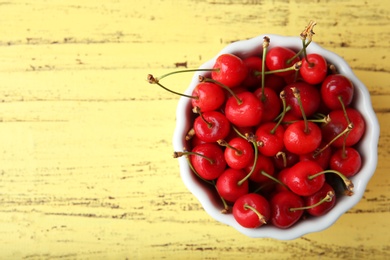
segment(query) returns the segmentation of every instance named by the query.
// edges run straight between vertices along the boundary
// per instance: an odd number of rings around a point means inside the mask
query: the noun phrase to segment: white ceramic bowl
[[[219,199],[214,197],[214,193],[210,191],[210,186],[204,183],[194,176],[189,167],[186,158],[178,158],[179,162],[181,177],[185,185],[189,190],[199,201],[207,213],[216,220],[220,222],[233,227],[243,234],[255,238],[272,238],[282,240],[288,240],[297,238],[309,233],[321,231],[332,225],[340,216],[353,207],[360,201],[365,191],[366,186],[376,169],[377,163],[377,148],[379,136],[379,124],[376,116],[373,110],[369,93],[366,87],[355,75],[347,63],[338,55],[319,46],[313,41],[307,49],[307,53],[318,53],[324,56],[329,62],[334,64],[339,72],[349,78],[353,83],[355,87],[354,107],[358,109],[362,114],[365,120],[366,126],[366,130],[364,135],[358,146],[358,149],[362,156],[362,167],[359,173],[350,179],[354,182],[354,195],[338,197],[337,203],[333,209],[325,215],[320,217],[310,218],[299,222],[289,229],[280,229],[270,225],[265,225],[256,229],[250,229],[240,226],[235,220],[232,214],[221,214],[222,205]],[[288,37],[269,34],[264,34],[248,40],[239,41],[228,45],[217,54],[214,58],[203,64],[200,68],[211,68],[220,54],[227,53],[231,53],[243,58],[256,54],[262,54],[262,49],[263,37],[267,36],[271,39],[270,48],[274,46],[283,46],[298,50],[301,48],[302,44],[300,37]],[[181,150],[186,146],[185,135],[191,127],[191,101],[187,98],[181,98],[178,103],[176,116],[177,124],[174,132],[173,143],[174,148],[177,152]],[[207,76],[207,72],[199,72],[194,74],[193,78],[188,88],[185,93],[189,95],[198,83],[198,76],[201,75]]]

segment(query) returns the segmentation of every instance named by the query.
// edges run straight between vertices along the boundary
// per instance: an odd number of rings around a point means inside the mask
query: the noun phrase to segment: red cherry
[[[349,177],[351,177],[357,174],[360,170],[362,161],[361,160],[361,156],[359,152],[355,149],[351,147],[346,147],[345,150],[343,148],[339,148],[336,152],[334,152],[330,159],[330,169],[335,170],[341,172],[344,176]]]
[[[277,169],[280,170],[291,167],[292,166],[297,162],[299,161],[299,155],[290,152],[286,150],[283,150],[275,155],[273,158],[274,164]]]
[[[246,87],[251,88],[260,85],[261,83],[262,78],[261,73],[257,73],[262,71],[262,60],[260,57],[256,56],[251,56],[242,60],[248,69],[248,73],[247,76],[243,82],[242,85]]]
[[[286,86],[284,89],[285,92],[286,104],[291,107],[290,113],[292,113],[299,118],[303,117],[301,109],[298,100],[294,94],[294,87],[300,93],[300,97],[305,115],[309,117],[314,114],[318,110],[320,103],[320,94],[317,88],[305,82],[296,82]]]
[[[192,95],[198,98],[192,98],[192,106],[195,107],[199,107],[202,112],[205,112],[215,110],[219,108],[225,101],[224,93],[223,89],[219,86],[213,83],[209,82],[202,82],[197,85],[193,91]]]
[[[353,99],[354,91],[354,87],[351,81],[345,76],[341,74],[332,74],[327,76],[323,82],[321,86],[321,93],[322,99],[325,105],[329,108],[333,110],[342,109],[342,105],[340,97],[345,107],[346,106],[350,105]]]
[[[229,141],[224,152],[224,157],[226,162],[230,168],[237,169],[242,169],[249,165],[249,164],[253,163],[254,157],[254,151],[250,142],[249,142],[243,138],[239,137],[236,137]]]
[[[235,219],[240,225],[246,228],[257,228],[267,223],[270,217],[270,206],[268,201],[262,196],[256,193],[249,193],[237,199],[233,206],[232,212]]]
[[[260,144],[258,148],[260,153],[266,156],[275,156],[279,152],[283,150],[284,146],[283,137],[284,139],[284,129],[281,125],[277,125],[277,123],[271,122],[267,122],[260,125],[257,129],[255,133],[258,143]]]
[[[248,193],[249,189],[249,185],[247,180],[243,182],[240,181],[246,177],[244,170],[240,169],[240,170],[229,168],[227,168],[219,177],[217,180],[216,185],[217,190],[220,196],[227,201],[232,203],[242,196]]]
[[[289,189],[287,185],[287,181],[288,173],[290,169],[291,168],[283,168],[277,175],[277,179],[281,182],[276,186],[275,190],[278,191],[289,191]]]
[[[281,110],[282,106],[282,105],[281,101],[279,97],[273,89],[266,87],[264,89],[260,88],[254,91],[254,95],[263,102],[263,109],[262,122],[265,122],[272,121],[277,117]],[[263,94],[264,92],[264,96],[263,98]]]
[[[320,190],[323,185],[325,181],[325,175],[321,174],[315,177],[312,177],[318,173],[323,172],[323,170],[319,164],[313,161],[300,161],[289,169],[288,174],[286,177],[286,183],[290,190],[297,194],[301,196],[309,196]]]
[[[260,154],[258,154],[258,157],[256,163],[255,168],[249,178],[251,181],[264,183],[270,180],[269,179],[268,177],[263,175],[262,172],[264,172],[272,176],[274,175],[275,169],[271,158]],[[246,173],[250,173],[253,167],[253,162],[249,164],[248,164],[246,168],[245,169]]]
[[[222,113],[215,111],[208,111],[197,117],[194,122],[194,127],[195,133],[199,139],[205,142],[215,142],[218,140],[223,139],[227,137],[230,131],[230,123],[226,117]]]
[[[282,191],[277,193],[272,197],[270,202],[271,210],[271,221],[273,225],[279,228],[285,229],[290,227],[294,225],[295,223],[299,221],[303,214],[303,210],[298,210],[292,211],[291,209],[295,208],[299,208],[304,206],[304,202],[302,198],[298,195],[290,191]]]
[[[269,75],[265,75],[265,81],[264,85],[272,89],[277,93],[280,93],[285,86],[286,86],[286,82],[284,78],[276,75],[274,74],[267,74]]]
[[[341,133],[348,128],[348,122],[342,109],[334,110],[329,113],[330,122],[323,125],[321,129],[323,138],[326,143],[332,142],[332,147],[342,147],[344,144],[344,140],[346,146],[352,146],[358,143],[362,137],[365,131],[365,122],[363,117],[359,111],[353,108],[346,108],[346,113],[349,119],[352,124],[352,130],[348,134],[346,138],[344,134]],[[340,136],[338,135],[343,134]]]
[[[235,97],[230,97],[227,101],[225,107],[225,114],[228,120],[233,124],[237,126],[242,127],[255,126],[259,124],[262,118],[263,110],[263,105],[261,101],[251,92],[247,91],[247,92],[238,93]],[[236,98],[237,98],[241,101],[239,103]]]
[[[332,153],[332,151],[330,147],[325,147],[327,143],[323,142],[319,145],[320,149],[322,147],[326,148],[319,151],[318,150],[318,149],[312,152],[305,154],[300,155],[299,158],[300,161],[308,161],[308,160],[317,162],[323,169],[327,169],[329,165],[329,163]]]
[[[312,122],[307,122],[307,129],[304,121],[300,120],[289,125],[286,129],[284,133],[284,139],[283,137],[285,147],[287,150],[298,155],[310,153],[314,151],[318,148],[320,144],[322,139],[322,135],[321,130],[318,125]]]
[[[224,171],[226,167],[226,162],[224,158],[224,154],[222,149],[217,144],[211,143],[205,143],[196,146],[192,149],[190,157],[190,161],[192,165],[196,171],[199,175],[201,177],[206,180],[212,180],[218,178]]]
[[[324,80],[327,75],[327,62],[324,57],[316,53],[312,53],[307,55],[307,58],[302,59],[302,63],[301,67],[299,71],[304,81],[310,84],[315,85],[320,83]]]
[[[329,184],[325,182],[321,189],[315,193],[309,196],[304,197],[305,207],[307,207],[306,211],[311,215],[314,216],[321,216],[325,214],[331,210],[334,206],[336,202],[335,193],[334,189]],[[318,204],[320,205],[315,205]]]
[[[299,61],[299,57],[293,58],[296,54],[295,52],[288,48],[279,46],[277,46],[270,49],[269,50],[266,56],[266,65],[269,71],[285,69],[290,67],[294,65],[295,63]],[[293,69],[289,71],[275,73],[275,75],[282,76],[287,76],[292,74],[296,72]]]
[[[208,142],[203,141],[200,139],[199,138],[199,137],[194,134],[195,135],[191,136],[191,147],[194,147],[200,144],[203,144]]]
[[[213,67],[213,70],[211,74],[211,78],[221,83],[230,88],[238,87],[244,80],[247,76],[248,72],[248,69],[242,59],[237,56],[233,54],[222,54],[217,58],[215,63]]]
[[[287,127],[296,121],[298,121],[302,119],[302,118],[295,115],[289,111],[287,111],[284,116],[282,120],[282,125],[286,130],[287,128]]]
[[[244,135],[252,133],[254,132],[253,127],[242,127],[234,126],[237,131],[230,131],[230,132],[228,136],[225,140],[228,142],[234,138],[239,137],[246,136]]]

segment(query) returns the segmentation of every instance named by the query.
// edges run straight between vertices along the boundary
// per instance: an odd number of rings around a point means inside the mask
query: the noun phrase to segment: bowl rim
[[[216,208],[217,202],[210,200],[210,193],[191,172],[186,158],[178,158],[180,173],[181,178],[187,188],[197,199],[208,214],[219,222],[231,226],[241,233],[249,237],[256,238],[272,238],[280,240],[289,240],[297,238],[310,233],[321,231],[329,227],[337,221],[342,215],[353,207],[360,201],[364,194],[367,184],[375,172],[378,160],[377,148],[379,140],[380,128],[378,120],[372,106],[370,95],[367,88],[356,76],[351,68],[343,58],[337,54],[320,46],[320,45],[313,41],[307,49],[307,53],[317,53],[324,56],[326,60],[336,65],[338,71],[342,74],[347,75],[354,85],[357,97],[355,101],[364,110],[359,109],[363,116],[366,124],[366,130],[364,136],[359,145],[359,146],[370,152],[364,153],[364,162],[359,173],[365,173],[356,175],[351,178],[355,185],[355,192],[353,196],[345,196],[339,199],[333,209],[324,216],[301,221],[288,229],[279,229],[270,225],[255,229],[249,229],[241,226],[236,222],[231,214],[221,214],[221,208]],[[226,53],[231,53],[244,58],[256,53],[261,53],[262,49],[263,36],[267,36],[271,39],[269,48],[276,46],[281,46],[295,49],[299,49],[302,45],[302,40],[296,36],[283,36],[275,34],[263,34],[249,39],[233,42],[225,47],[211,59],[202,64],[199,68],[202,69],[212,67],[219,55]],[[185,145],[185,141],[184,137],[189,128],[189,120],[184,119],[190,116],[190,111],[191,101],[187,98],[181,97],[178,103],[176,113],[176,125],[173,136],[173,148],[180,151]],[[208,72],[195,72],[185,94],[190,95],[198,82],[198,75],[206,76]]]

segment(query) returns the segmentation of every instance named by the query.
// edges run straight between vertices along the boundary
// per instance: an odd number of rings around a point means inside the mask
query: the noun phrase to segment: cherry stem
[[[264,216],[256,209],[253,207],[247,204],[244,204],[244,208],[248,210],[252,210],[259,218],[260,222],[264,224],[268,224],[267,223]]]
[[[307,119],[308,122],[321,123],[328,123],[329,121],[327,116],[323,117],[325,118],[316,119],[312,118],[314,119]],[[286,121],[283,123],[287,124],[289,124],[300,121],[298,120],[295,120],[291,121]]]
[[[308,63],[308,67],[311,68],[315,66],[315,64],[310,62],[309,61],[307,57],[307,54],[306,49],[308,45],[306,45],[306,40],[304,39],[302,39],[303,49],[302,47],[304,57],[307,63]],[[311,42],[310,40],[309,43]]]
[[[302,103],[302,102],[299,90],[297,88],[293,87],[291,88],[292,90],[295,98],[296,98],[301,111],[302,115],[305,125],[304,133],[305,132],[307,134],[309,130],[308,125],[308,121],[306,117]]]
[[[285,111],[282,111],[274,120],[274,121],[279,120],[280,120],[282,124],[282,121],[286,113],[291,110],[291,106],[286,106],[286,107]]]
[[[229,144],[227,141],[220,139],[221,140],[217,140],[217,143],[222,146],[225,147],[232,149],[237,153],[235,154],[239,156],[242,155],[242,151],[235,147]]]
[[[212,181],[212,183],[214,186],[223,204],[224,208],[225,209],[221,210],[221,213],[225,214],[229,213],[230,209],[230,208],[225,200],[220,194],[217,188],[215,181]]]
[[[310,22],[309,20],[309,23],[305,28],[300,35],[301,39],[306,39],[304,40],[309,39],[307,40],[311,41],[314,34],[315,34],[313,30],[313,29],[316,24],[316,22],[311,20]]]
[[[300,56],[302,53],[303,51],[303,54],[306,60],[309,64],[310,67],[310,64],[308,60],[307,61],[306,49],[312,41],[313,35],[315,34],[313,30],[314,27],[317,23],[314,21],[310,21],[309,23],[301,33],[299,36],[301,37],[302,41],[302,49],[290,59],[287,62],[287,64],[291,63],[295,58]]]
[[[329,69],[331,74],[337,74],[337,69],[335,65],[333,64],[329,64],[328,66],[328,70]]]
[[[294,81],[292,82],[297,82],[299,74],[299,72],[300,71],[296,70],[294,76]]]
[[[340,172],[339,171],[328,169],[330,170],[325,170],[309,176],[308,175],[308,179],[311,180],[319,176],[320,175],[328,173],[333,173],[337,175],[341,178],[345,185],[349,195],[352,195],[353,193],[354,184],[353,184],[351,180],[350,180]]]
[[[256,136],[253,134],[246,134],[246,139],[253,144],[254,150],[254,160],[253,165],[250,171],[243,179],[238,182],[238,185],[241,186],[245,181],[249,179],[249,178],[253,173],[255,169],[256,163],[257,165],[258,155],[258,148],[256,140]]]
[[[348,124],[349,124],[351,123],[346,111],[346,108],[342,98],[342,96],[338,96],[338,98],[341,104],[342,109],[344,113],[344,115]]]
[[[234,126],[232,126],[233,130],[241,137],[245,139],[246,139],[246,135],[244,135],[248,133],[243,134]]]
[[[195,135],[195,129],[193,128],[191,128],[187,133],[185,137],[185,140],[188,141],[192,139]]]
[[[303,53],[301,52],[306,52],[306,48],[308,47],[311,42],[311,40],[307,42],[304,39],[303,42],[303,48],[298,52],[291,58],[289,60],[288,59],[286,63],[289,64],[295,59],[301,55]]]
[[[338,98],[342,107],[343,112],[346,120],[348,124],[349,125],[353,125],[350,120],[347,113],[345,105],[343,101],[342,96],[338,96]],[[346,158],[346,141],[348,136],[350,132],[349,130],[345,135],[344,138],[342,149],[342,158]]]
[[[339,138],[344,135],[347,135],[353,128],[353,124],[349,124],[344,130],[335,137],[322,148],[316,151],[313,155],[314,158],[324,151],[325,150],[335,141]]]
[[[274,127],[270,132],[272,134],[274,134],[277,128],[281,123],[287,111],[288,111],[286,105],[285,95],[285,91],[283,90],[282,90],[279,95],[281,100],[282,100],[283,109],[281,114],[280,115],[279,119],[277,123]],[[289,108],[291,108],[290,105]]]
[[[288,186],[282,182],[278,179],[270,175],[266,172],[265,171],[261,171],[261,174],[272,180],[282,186],[288,190],[289,190]]]
[[[302,64],[302,63],[303,62],[299,61],[297,62],[293,65],[287,68],[277,70],[265,71],[264,74],[266,75],[276,73],[284,72],[293,70],[298,71],[300,68]]]
[[[266,36],[263,39],[263,46],[262,63],[262,77],[261,81],[262,93],[261,101],[264,102],[266,101],[266,98],[264,93],[265,81],[265,62],[266,56],[268,49],[270,41],[270,38]]]
[[[305,210],[309,209],[314,208],[326,202],[328,202],[332,201],[335,194],[333,191],[329,191],[326,196],[316,203],[312,205],[303,207],[291,208],[289,209],[290,211]]]
[[[348,135],[349,135],[351,131],[348,131],[344,136],[343,144],[342,149],[342,155],[341,155],[344,160],[347,156],[346,153],[346,141],[348,137]]]
[[[150,84],[155,84],[159,86],[165,90],[171,93],[181,96],[193,99],[199,99],[199,97],[195,96],[188,95],[177,92],[167,88],[160,83],[159,84],[159,80],[152,75],[150,74],[148,74],[147,79]]]
[[[287,167],[287,162],[286,153],[281,151],[280,151],[275,155],[276,157],[277,158],[282,157],[284,169],[285,168]]]
[[[319,119],[323,119],[325,120],[325,124],[326,123],[330,122],[330,118],[329,115],[326,115],[318,112],[314,114],[313,117]]]
[[[200,153],[193,152],[187,151],[175,151],[173,155],[174,158],[178,158],[184,156],[192,155],[199,156],[207,160],[210,164],[214,164],[215,163],[214,160]]]
[[[287,62],[287,64],[291,63],[294,59],[302,54],[302,51],[307,61],[306,49],[312,41],[312,38],[315,33],[314,33],[313,29],[316,24],[316,22],[314,21],[310,21],[309,23],[301,33],[300,36],[302,40],[303,48],[295,55],[290,59]]]
[[[168,76],[181,73],[190,72],[194,72],[209,71],[207,72],[217,71],[217,72],[221,69],[217,68],[215,69],[194,69],[180,70],[171,72],[163,75],[157,78],[154,79],[157,81],[157,82],[162,79]]]
[[[185,156],[190,168],[198,178],[205,182],[209,184],[214,184],[214,183],[201,177],[197,171],[196,171],[191,162],[187,153],[188,153],[184,147],[183,152],[174,152],[174,158],[176,158],[180,157],[184,155]]]
[[[220,82],[210,78],[207,78],[203,76],[199,75],[199,82],[209,82],[214,83],[228,91],[236,100],[239,105],[241,105],[243,101],[239,98],[238,97],[229,87]]]
[[[213,124],[209,122],[204,118],[203,114],[200,109],[200,108],[196,106],[196,107],[193,108],[193,112],[199,114],[199,115],[203,121],[207,124],[208,128],[212,128],[213,126]]]

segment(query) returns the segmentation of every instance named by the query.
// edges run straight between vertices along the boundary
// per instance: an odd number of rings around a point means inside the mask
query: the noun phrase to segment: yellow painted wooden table
[[[357,0],[325,1],[197,0],[175,1],[91,0],[75,1],[15,0],[0,2],[0,155],[0,259],[292,259],[390,259],[390,179],[389,175],[390,105],[390,7],[388,1],[377,0],[369,1]],[[247,238],[233,229],[211,219],[181,181],[177,161],[172,158],[172,137],[175,124],[175,111],[178,98],[146,82],[145,78],[148,73],[159,75],[175,69],[174,62],[184,62],[195,68],[212,57],[229,42],[266,33],[297,35],[311,18],[317,21],[315,41],[344,57],[371,92],[373,105],[381,125],[378,168],[361,201],[327,230],[290,241]],[[192,75],[181,75],[165,82],[177,91],[185,90]]]

